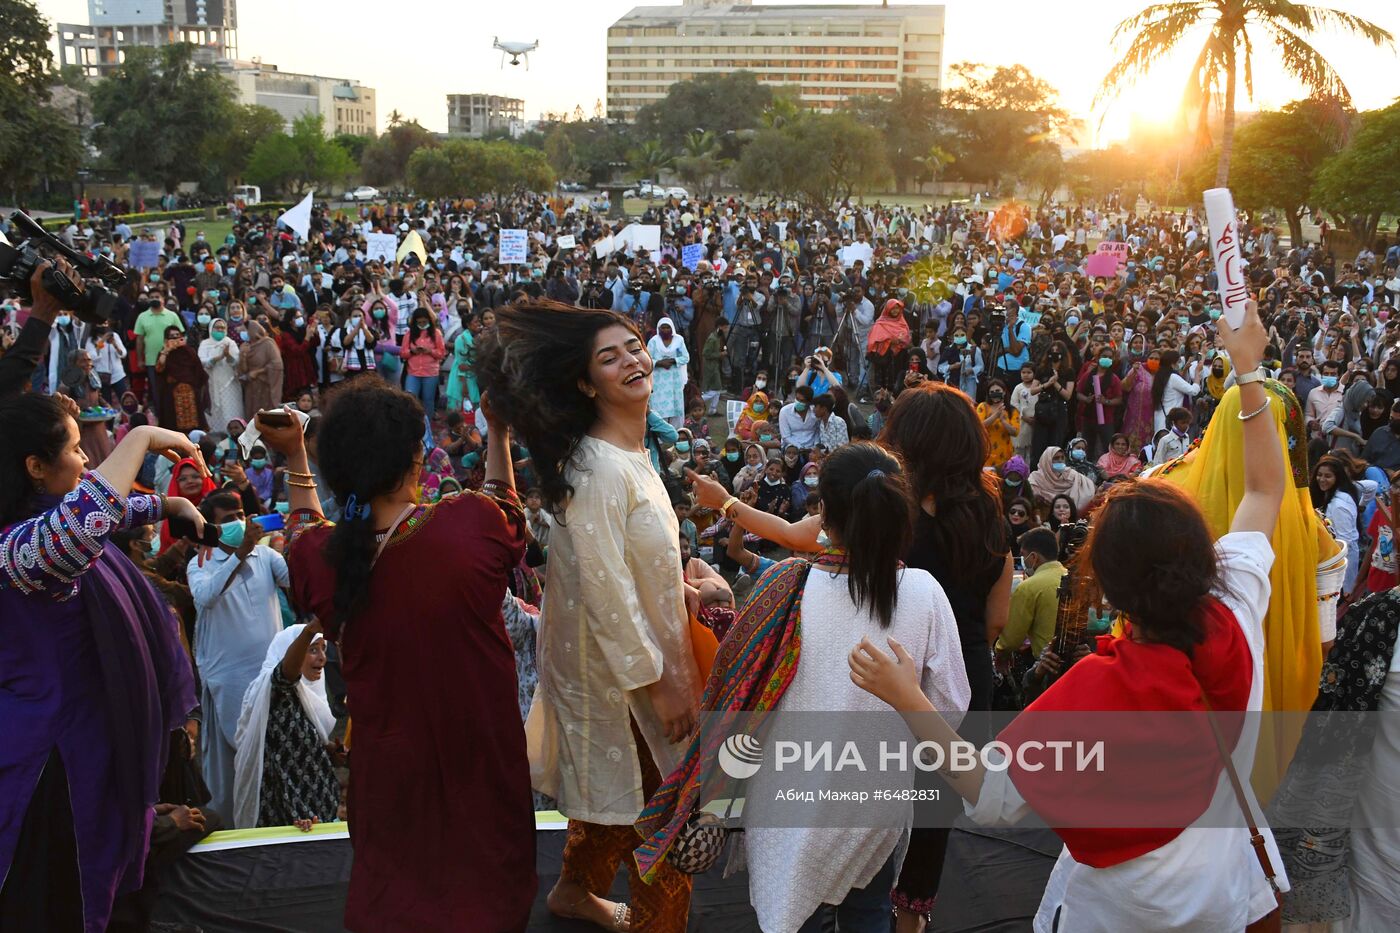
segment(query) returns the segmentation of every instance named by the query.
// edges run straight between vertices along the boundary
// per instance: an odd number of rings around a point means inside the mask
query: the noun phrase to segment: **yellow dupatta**
[[[1319,564],[1339,549],[1313,510],[1308,487],[1309,475],[1302,411],[1294,395],[1281,383],[1270,379],[1264,384],[1271,400],[1270,410],[1292,481],[1284,496],[1272,540],[1275,558],[1270,574],[1272,593],[1264,624],[1265,641],[1263,711],[1309,711],[1317,694],[1322,658],[1315,573]],[[1198,449],[1155,474],[1192,494],[1216,537],[1226,533],[1244,493],[1243,435],[1237,386],[1225,392]],[[1291,759],[1301,733],[1302,717],[1269,717],[1261,727],[1252,781],[1261,800],[1268,800]]]

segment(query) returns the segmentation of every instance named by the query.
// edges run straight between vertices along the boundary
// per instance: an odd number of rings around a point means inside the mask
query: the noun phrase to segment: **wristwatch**
[[[1254,370],[1243,374],[1236,374],[1236,384],[1241,386],[1256,382],[1261,382],[1267,378],[1263,371],[1259,369]]]

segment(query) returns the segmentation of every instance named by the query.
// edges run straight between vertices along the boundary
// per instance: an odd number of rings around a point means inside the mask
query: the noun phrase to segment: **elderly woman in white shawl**
[[[651,410],[677,428],[683,427],[685,411],[684,388],[688,380],[688,365],[690,358],[683,339],[676,333],[673,321],[666,316],[658,321],[656,334],[648,340],[647,351],[654,361],[653,378],[653,389],[650,404]]]
[[[237,366],[240,354],[239,346],[229,335],[228,323],[222,319],[215,319],[209,326],[209,336],[203,339],[198,348],[198,355],[209,376],[209,386],[210,409],[208,413],[209,422],[216,430],[220,430],[231,421],[244,418],[243,391],[237,375]]]
[[[340,794],[329,739],[336,721],[328,703],[322,674],[326,661],[326,644],[317,621],[285,628],[271,641],[260,672],[245,692],[236,734],[234,825],[239,827],[295,825],[307,831],[313,823],[336,820]]]

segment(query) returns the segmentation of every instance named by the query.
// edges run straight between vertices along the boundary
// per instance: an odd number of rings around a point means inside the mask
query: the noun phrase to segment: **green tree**
[[[726,156],[734,157],[741,146],[739,132],[759,127],[763,113],[773,100],[773,89],[759,83],[752,72],[740,70],[726,73],[706,73],[692,80],[677,82],[670,86],[664,99],[642,107],[637,114],[636,125],[642,138],[659,140],[668,152],[679,149],[686,135],[695,130],[714,132]]]
[[[410,158],[418,149],[437,147],[440,143],[436,137],[416,121],[403,122],[395,110],[390,115],[390,123],[386,132],[378,136],[365,148],[360,161],[361,173],[368,184],[386,186],[396,185],[406,180],[406,169]]]
[[[554,185],[554,173],[542,151],[507,141],[452,139],[439,147],[420,149],[410,157],[407,169],[407,181],[419,196],[429,198],[447,198],[490,194],[498,196],[521,191],[545,191]]]
[[[257,105],[239,105],[234,108],[230,125],[224,133],[205,138],[200,163],[202,171],[200,181],[203,191],[224,192],[244,174],[259,143],[263,140],[282,133],[284,125],[281,115],[270,108]]]
[[[903,193],[915,179],[926,176],[929,167],[925,159],[943,140],[940,92],[922,82],[905,79],[896,93],[885,95],[860,95],[849,99],[844,106],[860,121],[878,130],[882,136],[897,190]]]
[[[692,131],[685,139],[682,152],[675,160],[676,171],[685,182],[698,192],[708,192],[714,180],[723,172],[731,161],[722,157],[719,144],[712,131]]]
[[[1286,217],[1293,243],[1302,243],[1302,218],[1320,169],[1327,159],[1341,150],[1353,116],[1335,101],[1309,99],[1291,103],[1279,111],[1261,113],[1239,129],[1234,142],[1231,187],[1238,205],[1252,212],[1271,207],[1280,209]],[[1399,146],[1393,152],[1400,155]]]
[[[661,173],[670,169],[674,164],[675,158],[658,139],[650,139],[644,141],[630,153],[629,160],[633,169],[643,178],[659,181]]]
[[[891,176],[879,131],[860,123],[849,113],[839,112],[832,114],[808,114],[780,128],[764,128],[745,146],[737,167],[739,184],[746,190],[799,200],[811,208],[824,208],[859,191],[872,190]]]
[[[324,118],[318,114],[306,114],[294,121],[291,134],[280,133],[262,140],[254,149],[246,171],[253,184],[294,195],[301,194],[313,188],[324,189],[348,178],[355,170],[354,162],[340,145],[324,136]]]
[[[194,67],[192,44],[179,43],[155,48],[129,48],[121,65],[92,89],[93,118],[104,125],[96,129],[95,140],[105,157],[135,180],[157,181],[169,192],[181,182],[198,176],[192,155],[202,152],[207,141],[227,133],[234,120],[235,90],[231,82],[214,72]]]
[[[561,125],[551,130],[543,142],[543,150],[550,165],[560,178],[567,178],[573,175],[577,164],[574,143],[566,129]]]
[[[964,62],[951,67],[950,88],[943,93],[942,100],[953,131],[955,149],[959,157],[954,167],[964,180],[985,181],[998,188],[1005,176],[1014,175],[1035,144],[1066,132],[1077,124],[1058,103],[1058,93],[1052,85],[1034,75],[1021,65],[992,67],[976,63]]]
[[[1386,108],[1362,113],[1359,128],[1344,149],[1327,160],[1318,171],[1313,198],[1367,244],[1374,240],[1382,215],[1400,213],[1400,102]]]
[[[567,134],[574,147],[574,159],[577,172],[586,176],[591,184],[600,185],[612,180],[616,169],[620,170],[628,164],[630,152],[634,145],[633,138],[634,128],[624,123],[612,123],[600,118],[562,123],[557,126]]]
[[[370,135],[339,133],[333,137],[333,141],[340,145],[358,166],[368,146],[373,142],[374,137]]]
[[[82,159],[81,130],[50,105],[49,85],[57,78],[48,44],[50,28],[30,0],[0,0],[0,185],[12,201],[22,200],[21,194],[45,179],[71,179]]]
[[[1059,145],[1046,142],[1037,144],[1021,163],[1019,174],[1021,181],[1028,185],[1038,196],[1038,209],[1043,209],[1052,198],[1065,177],[1065,165]]]
[[[1252,96],[1254,35],[1276,46],[1280,65],[1311,93],[1350,103],[1350,92],[1333,66],[1305,38],[1320,29],[1356,34],[1378,46],[1393,46],[1392,34],[1362,17],[1325,7],[1288,0],[1169,0],[1155,4],[1119,23],[1112,38],[1115,45],[1128,47],[1104,78],[1095,103],[1116,94],[1143,75],[1187,37],[1205,27],[1209,32],[1192,68],[1186,103],[1197,108],[1200,128],[1207,128],[1209,108],[1217,97],[1223,98],[1223,124],[1215,180],[1216,187],[1228,185],[1234,144],[1237,83],[1242,73],[1247,95]]]

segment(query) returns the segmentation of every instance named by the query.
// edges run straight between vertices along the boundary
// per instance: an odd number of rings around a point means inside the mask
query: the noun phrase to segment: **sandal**
[[[631,933],[631,910],[629,905],[625,903],[614,903],[610,922],[605,928],[621,933]],[[547,904],[551,912],[562,918],[596,922],[577,909],[591,898],[595,896],[586,890],[584,894],[562,909],[557,909]]]

